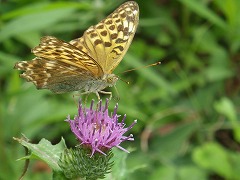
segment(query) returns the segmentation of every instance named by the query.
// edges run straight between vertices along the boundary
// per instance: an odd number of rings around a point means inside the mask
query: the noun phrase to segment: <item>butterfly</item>
[[[114,87],[119,77],[111,72],[116,68],[123,58],[131,43],[137,28],[139,20],[139,8],[137,3],[133,1],[128,1],[121,5],[111,14],[97,24],[88,28],[84,33],[82,37],[73,40],[69,42],[65,42],[55,37],[49,36],[42,37],[39,45],[32,49],[32,53],[37,57],[29,61],[21,61],[16,63],[14,67],[16,69],[24,71],[20,76],[28,81],[33,82],[38,89],[48,89],[55,93],[64,93],[74,91],[81,91],[81,94],[96,93],[99,100],[100,98],[99,93],[109,94],[112,98],[112,93],[110,92],[102,91],[107,87]]]

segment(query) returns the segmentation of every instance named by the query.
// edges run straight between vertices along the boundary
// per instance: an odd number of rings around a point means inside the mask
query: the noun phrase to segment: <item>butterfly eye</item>
[[[109,77],[107,80],[108,83],[112,83],[113,81],[113,77]]]

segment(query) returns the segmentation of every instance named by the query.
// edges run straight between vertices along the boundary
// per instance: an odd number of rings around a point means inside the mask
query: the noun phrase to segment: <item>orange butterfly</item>
[[[115,85],[119,77],[112,73],[114,69],[118,66],[129,47],[136,31],[139,19],[139,8],[136,2],[132,1],[128,1],[117,8],[114,12],[94,26],[92,26],[84,32],[83,36],[68,43],[51,36],[48,36],[41,38],[40,44],[31,50],[37,57],[30,61],[21,61],[16,63],[14,68],[25,71],[19,76],[34,83],[38,89],[48,89],[55,93],[63,93],[73,91],[82,91],[82,94],[95,93],[100,100],[99,92],[102,93],[109,94],[111,99],[112,93],[103,91],[106,87],[110,87]]]

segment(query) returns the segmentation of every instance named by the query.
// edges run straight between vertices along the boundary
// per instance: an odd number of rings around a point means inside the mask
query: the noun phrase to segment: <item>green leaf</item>
[[[233,103],[227,98],[225,97],[223,97],[220,101],[216,102],[214,107],[215,107],[216,110],[220,113],[224,115],[232,121],[236,121],[237,120],[236,111],[235,111]]]
[[[155,180],[159,179],[160,176],[162,178],[160,179],[169,180],[176,180],[176,169],[174,167],[170,166],[162,166],[158,168],[153,172],[155,173],[151,174],[150,179],[151,180]]]
[[[240,1],[238,0],[230,0],[226,1],[218,0],[214,0],[216,1],[212,1],[221,9],[225,16],[229,25],[233,27],[236,27],[236,29],[239,25],[240,21],[239,17],[240,18],[239,10],[240,6]]]
[[[112,159],[114,162],[114,164],[112,168],[111,173],[106,175],[106,179],[107,179],[111,180],[113,176],[114,177],[117,177],[117,179],[122,180],[126,179],[126,178],[128,174],[129,173],[127,168],[126,167],[126,159],[128,155],[126,152],[119,150],[115,148],[114,150],[113,148],[113,151],[114,155]]]
[[[24,138],[18,139],[20,138],[13,138],[21,144],[26,147],[30,150],[31,154],[22,158],[18,159],[20,160],[27,159],[31,159],[36,158],[40,159],[44,161],[55,171],[60,171],[61,169],[58,164],[59,159],[62,152],[66,147],[65,140],[62,138],[60,142],[58,144],[54,145],[53,145],[47,140],[43,138],[38,144],[34,144],[30,143],[25,139]]]
[[[139,72],[142,77],[147,78],[145,79],[152,83],[158,87],[164,88],[167,91],[172,94],[175,94],[175,92],[174,90],[163,77],[159,76],[159,74],[158,74],[149,68],[145,68],[144,71],[141,71]],[[138,59],[131,54],[128,53],[125,58],[126,59],[128,59],[129,60],[124,62],[131,66],[135,68],[144,66]],[[157,69],[160,66],[156,66]],[[147,65],[149,64],[144,64]]]
[[[8,73],[13,70],[14,63],[18,60],[20,59],[16,56],[9,53],[4,52],[0,51],[0,76],[3,77],[3,75],[7,74]]]
[[[4,26],[3,27],[0,32],[0,41],[2,41],[12,36],[20,34],[37,30],[41,30],[48,27],[61,20],[71,15],[76,9],[75,7],[68,7],[70,8],[56,9],[49,11],[40,12],[31,14],[26,14],[28,15],[21,16],[11,21]]]
[[[65,8],[72,8],[85,9],[89,9],[89,5],[87,3],[71,2],[50,2],[45,1],[47,2],[39,2],[29,3],[29,5],[24,6],[21,8],[15,9],[11,11],[4,14],[2,14],[1,18],[4,20],[14,19],[14,18],[28,14],[37,13],[56,9]]]
[[[229,160],[229,155],[227,151],[217,143],[206,143],[204,146],[196,148],[195,149],[193,152],[193,159],[195,163],[199,165],[199,166],[212,171],[218,174],[227,178],[227,179],[231,179],[231,178],[233,174],[233,168],[230,161]]]
[[[32,32],[22,33],[18,35],[15,36],[16,39],[21,42],[27,45],[29,46],[27,47],[32,47],[36,46],[36,42],[40,42],[39,41],[41,37],[40,33],[36,31],[34,31]],[[30,48],[29,51],[30,53]]]
[[[212,10],[202,3],[204,1],[192,0],[178,0],[190,9],[195,13],[205,18],[209,21],[218,26],[224,29],[227,27],[226,23],[216,14]]]
[[[206,173],[205,171],[198,168],[198,167],[191,164],[192,165],[187,165],[183,166],[181,165],[178,167],[174,166],[174,164],[170,164],[172,165],[165,166],[167,165],[158,167],[150,177],[149,179],[151,180],[155,180],[159,179],[160,176],[162,178],[160,179],[173,180],[195,180],[200,180],[207,179]]]
[[[220,100],[221,101],[215,102],[214,106],[215,108],[218,113],[222,114],[228,118],[228,119],[232,124],[233,129],[234,131],[234,135],[237,141],[240,142],[240,124],[237,119],[237,113],[234,107],[234,105],[231,100],[225,97]]]
[[[198,126],[199,125],[195,122],[187,124],[184,124],[174,129],[173,132],[170,133],[164,136],[159,137],[152,140],[153,148],[153,152],[157,154],[155,155],[161,159],[172,159],[176,157],[181,151],[181,147],[183,147],[184,143],[188,141],[188,139],[196,129]]]
[[[216,66],[212,66],[208,68],[207,68],[205,72],[205,74],[209,80],[211,82],[223,80],[231,77],[234,75],[231,69],[224,67]]]
[[[207,179],[207,172],[198,167],[191,164],[191,165],[180,166],[180,168],[178,172],[179,180],[202,180]]]

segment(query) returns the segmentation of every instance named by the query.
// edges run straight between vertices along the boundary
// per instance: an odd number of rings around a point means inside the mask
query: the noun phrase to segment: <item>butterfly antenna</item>
[[[118,79],[124,82],[129,85],[131,83],[128,81],[126,81],[122,79],[118,76]],[[116,90],[117,91],[116,87],[114,86]]]
[[[123,72],[120,73],[124,73],[137,70],[149,67],[154,66],[161,64],[160,60],[159,62],[158,62],[144,66],[138,68],[134,68],[129,70],[127,70]]]

